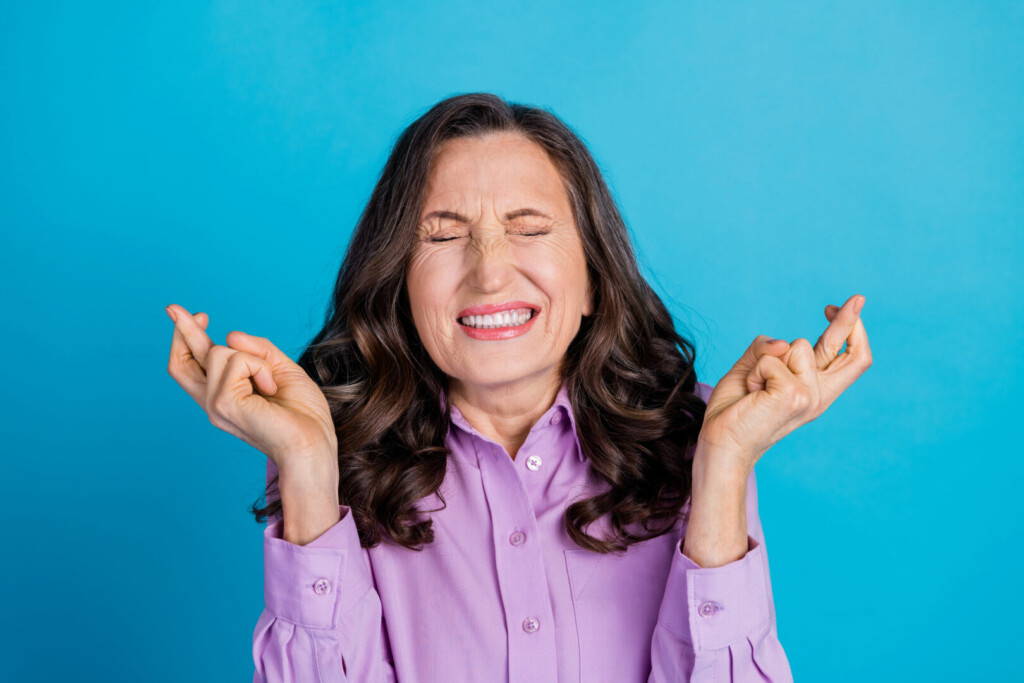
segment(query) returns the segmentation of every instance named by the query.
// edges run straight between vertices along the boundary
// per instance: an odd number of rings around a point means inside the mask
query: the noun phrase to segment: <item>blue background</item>
[[[1016,430],[1024,319],[1019,291],[1024,201],[1024,4],[1005,2],[646,2],[627,12],[617,3],[354,3],[178,2],[160,3],[5,3],[0,52],[0,215],[7,308],[0,320],[4,351],[3,560],[0,658],[13,681],[249,681],[252,630],[262,606],[261,531],[246,511],[262,492],[265,457],[214,426],[165,371],[172,326],[162,308],[171,302],[209,314],[215,343],[234,328],[269,337],[294,357],[317,328],[352,228],[398,133],[439,98],[483,90],[555,111],[590,145],[635,236],[644,269],[698,347],[700,377],[714,385],[758,333],[815,341],[827,323],[821,309],[860,292],[875,364],[825,415],[781,441],[757,465],[761,508],[770,553],[780,636],[798,681],[1006,680],[1015,673],[1021,609],[1018,489],[1024,469]]]

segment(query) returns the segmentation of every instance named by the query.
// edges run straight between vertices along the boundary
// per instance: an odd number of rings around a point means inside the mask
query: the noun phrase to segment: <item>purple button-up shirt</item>
[[[254,683],[282,683],[460,683],[659,683],[694,681],[779,683],[792,680],[789,662],[778,638],[767,552],[758,510],[754,472],[747,482],[748,550],[744,556],[721,567],[703,568],[682,552],[684,518],[668,534],[630,546],[625,554],[601,554],[578,547],[563,529],[563,513],[570,503],[608,489],[591,470],[579,443],[566,385],[533,428],[513,460],[499,443],[476,431],[453,404],[446,442],[451,454],[441,490],[448,507],[431,514],[436,541],[418,552],[385,541],[371,549],[362,549],[349,507],[341,505],[342,519],[309,544],[299,545],[283,540],[281,519],[275,518],[264,531],[264,608],[253,631]],[[600,537],[609,529],[606,516],[589,526],[587,532]],[[416,504],[422,510],[442,507],[434,493]],[[706,401],[713,387],[699,382],[698,391]],[[268,482],[276,469],[268,459]]]

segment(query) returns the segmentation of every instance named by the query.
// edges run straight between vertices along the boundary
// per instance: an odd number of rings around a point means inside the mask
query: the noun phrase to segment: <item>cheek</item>
[[[587,286],[587,272],[582,253],[571,244],[553,244],[544,254],[536,253],[528,257],[530,277],[548,296],[555,313],[550,322],[564,322],[580,313],[584,305]]]
[[[439,305],[444,306],[450,301],[449,294],[457,281],[453,276],[454,270],[439,253],[428,253],[422,255],[414,256],[407,270],[407,282],[410,304],[425,312],[435,310]]]
[[[430,351],[442,351],[451,344],[452,330],[448,320],[448,315],[458,282],[457,271],[439,253],[427,253],[414,256],[407,271],[407,284],[410,305],[414,322],[422,342]]]
[[[439,367],[448,372],[453,363],[457,349],[453,326],[448,323],[444,310],[440,310],[436,308],[425,308],[414,314],[414,321],[419,339],[430,357]]]

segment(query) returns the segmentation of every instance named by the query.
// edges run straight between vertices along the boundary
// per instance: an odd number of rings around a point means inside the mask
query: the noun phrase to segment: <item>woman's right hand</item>
[[[323,466],[323,458],[337,466],[337,439],[329,406],[322,391],[303,369],[267,339],[232,330],[226,337],[227,346],[213,344],[205,331],[209,321],[204,313],[190,314],[183,306],[172,304],[165,309],[175,322],[167,371],[202,408],[213,425],[236,436],[271,458],[279,470],[303,460],[315,459]]]

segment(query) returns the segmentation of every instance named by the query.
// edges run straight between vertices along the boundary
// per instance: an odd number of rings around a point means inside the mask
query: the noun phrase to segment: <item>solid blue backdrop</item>
[[[328,2],[179,1],[155,3],[6,3],[0,50],[0,201],[7,308],[0,321],[4,349],[3,570],[0,658],[12,681],[249,681],[251,632],[262,605],[261,529],[246,511],[262,492],[265,456],[214,427],[165,371],[172,326],[162,308],[172,302],[209,314],[215,343],[234,328],[269,337],[294,358],[317,329],[349,235],[398,132],[438,100],[460,92],[483,91],[553,110],[581,135],[599,162],[635,238],[644,269],[698,349],[698,376],[714,385],[757,334],[815,340],[827,324],[822,308],[860,292],[875,364],[825,415],[781,441],[757,465],[761,509],[771,561],[780,636],[799,681],[1007,680],[1015,671],[1021,609],[1018,489],[1024,470],[1014,424],[1024,322],[1019,292],[1024,202],[1024,6],[1019,2],[646,2],[624,11],[620,3]]]

